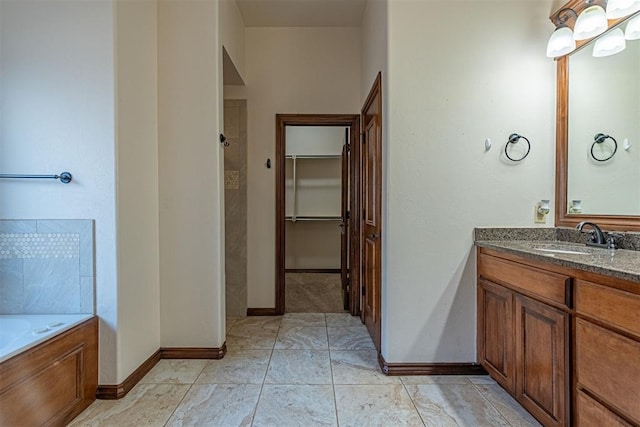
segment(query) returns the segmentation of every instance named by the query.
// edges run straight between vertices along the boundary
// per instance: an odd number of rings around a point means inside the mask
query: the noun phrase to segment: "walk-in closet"
[[[349,128],[342,126],[286,126],[285,173],[285,306],[287,312],[342,312],[345,308],[345,298],[341,270],[347,268],[345,211],[348,198],[347,153],[346,144],[349,139]]]

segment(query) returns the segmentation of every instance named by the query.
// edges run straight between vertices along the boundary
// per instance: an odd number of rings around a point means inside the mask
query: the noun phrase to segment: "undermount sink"
[[[589,253],[588,252],[584,252],[573,250],[557,249],[537,248],[533,248],[538,251],[545,252],[560,254],[564,254],[585,255],[589,255]]]
[[[580,250],[583,249],[574,245],[566,244],[550,243],[548,244],[537,244],[533,246],[533,250],[542,252],[558,254],[581,255],[589,255],[592,253],[585,250]]]

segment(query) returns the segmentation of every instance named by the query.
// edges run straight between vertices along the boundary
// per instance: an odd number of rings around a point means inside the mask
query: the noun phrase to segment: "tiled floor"
[[[360,321],[346,314],[326,314],[300,313],[276,317],[251,317],[228,320],[227,355],[221,360],[161,360],[125,398],[117,401],[97,401],[73,421],[72,426],[179,426],[183,425],[212,426],[411,426],[536,426],[540,425],[494,382],[487,377],[448,376],[392,377],[383,375],[378,368],[375,349]]]
[[[344,306],[342,296],[342,292],[341,277],[339,273],[285,273],[285,309],[287,313],[344,313]]]

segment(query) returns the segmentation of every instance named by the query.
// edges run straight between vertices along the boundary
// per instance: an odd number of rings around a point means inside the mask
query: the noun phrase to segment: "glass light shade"
[[[588,7],[578,16],[574,29],[574,40],[583,40],[591,38],[604,33],[608,27],[608,23],[605,11],[601,6],[596,5]]]
[[[607,4],[606,13],[606,17],[609,19],[617,19],[625,17],[630,15],[640,10],[640,0],[608,0]]]
[[[640,14],[632,19],[627,23],[625,34],[625,38],[628,40],[640,40]]]
[[[620,52],[625,49],[626,45],[625,37],[622,29],[617,28],[602,37],[596,40],[593,51],[593,57],[603,57],[613,55]]]
[[[573,36],[573,31],[568,27],[559,27],[554,32],[550,38],[547,47],[547,57],[553,58],[562,56],[572,52],[576,47],[576,43]]]

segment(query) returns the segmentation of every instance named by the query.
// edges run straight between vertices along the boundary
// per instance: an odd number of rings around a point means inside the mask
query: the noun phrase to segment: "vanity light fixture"
[[[625,36],[627,40],[640,40],[640,14],[629,21],[626,27]]]
[[[592,38],[605,32],[608,28],[608,23],[605,10],[600,5],[592,5],[583,10],[577,18],[574,28],[574,40],[584,40]]]
[[[547,47],[547,57],[553,58],[563,56],[572,52],[577,48],[572,29],[567,26],[567,22],[570,17],[569,13],[573,13],[576,18],[577,16],[576,12],[569,8],[564,8],[559,11],[557,15],[557,21],[558,23],[556,29],[550,38]]]
[[[608,0],[606,10],[606,17],[610,20],[622,18],[630,15],[636,12],[640,11],[640,0]]]
[[[625,49],[626,45],[625,36],[621,28],[616,28],[595,41],[593,52],[593,57],[604,57],[613,55],[618,53]]]

